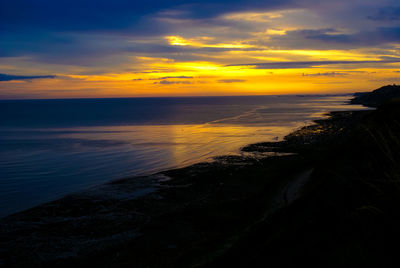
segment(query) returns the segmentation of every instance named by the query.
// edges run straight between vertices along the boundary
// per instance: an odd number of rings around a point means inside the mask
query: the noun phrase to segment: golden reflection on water
[[[95,150],[101,150],[113,153],[123,153],[132,160],[140,160],[148,164],[145,165],[154,167],[158,170],[174,167],[178,167],[212,159],[212,157],[229,154],[240,154],[240,148],[248,144],[267,141],[280,140],[286,135],[296,129],[311,123],[313,119],[325,118],[327,110],[356,110],[365,108],[355,105],[344,105],[343,102],[337,105],[327,102],[326,108],[324,103],[316,103],[316,112],[305,115],[301,113],[283,113],[275,114],[254,112],[261,107],[235,117],[218,120],[203,124],[150,125],[145,125],[90,127],[83,127],[69,128],[70,132],[60,134],[58,138],[99,141],[100,146]],[[271,120],[266,120],[267,116],[271,116]],[[102,148],[102,143],[108,145]],[[345,98],[341,96],[337,100]],[[110,143],[113,147],[109,147]]]
[[[153,152],[153,160],[158,158],[162,152],[163,161],[167,161],[166,166],[180,166],[194,163],[200,161],[209,160],[214,156],[239,153],[240,148],[250,143],[259,142],[276,139],[276,137],[282,138],[292,130],[302,125],[298,123],[296,124],[291,123],[283,126],[250,126],[219,124],[174,125],[149,125],[127,126],[99,127],[92,127],[76,128],[70,133],[61,135],[60,138],[65,138],[104,141],[119,141],[117,150],[130,150],[135,151],[135,156],[140,157],[137,152],[143,150],[145,155]]]
[[[316,97],[315,101],[305,101],[299,98],[297,102],[290,104],[270,103],[266,105],[256,105],[247,111],[220,119],[213,120],[202,124],[162,124],[140,125],[111,126],[76,127],[65,129],[55,129],[49,134],[51,138],[72,140],[73,147],[69,148],[74,153],[80,154],[84,153],[89,160],[95,157],[108,165],[114,165],[116,161],[123,162],[125,169],[133,170],[133,174],[151,173],[165,169],[193,164],[197,162],[211,160],[216,156],[231,154],[240,154],[240,148],[248,144],[267,141],[280,140],[294,130],[309,124],[314,120],[324,118],[328,111],[366,109],[360,106],[344,104],[349,96],[333,96],[323,99]],[[88,161],[84,163],[89,169],[93,161]]]
[[[240,148],[250,143],[254,143],[273,139],[276,137],[282,137],[290,132],[293,126],[258,127],[246,126],[246,127],[235,125],[216,125],[205,124],[201,125],[191,125],[171,126],[171,137],[173,142],[178,145],[173,147],[172,154],[176,162],[184,164],[193,162],[197,159],[206,160],[211,157],[226,154],[233,154],[238,153]]]

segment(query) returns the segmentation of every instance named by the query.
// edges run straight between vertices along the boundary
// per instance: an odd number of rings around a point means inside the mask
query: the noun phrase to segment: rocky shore
[[[242,148],[243,156],[222,156],[209,163],[200,163],[189,167],[162,172],[146,178],[130,178],[113,182],[96,189],[75,194],[5,218],[0,221],[0,267],[69,267],[73,266],[124,267],[286,267],[304,264],[313,267],[362,267],[378,265],[388,267],[399,262],[395,249],[387,244],[399,238],[400,209],[400,106],[397,101],[373,111],[343,112],[330,113],[330,119],[320,120],[289,135],[283,141],[254,144]],[[141,180],[154,180],[155,188],[146,190],[142,195],[131,195]]]

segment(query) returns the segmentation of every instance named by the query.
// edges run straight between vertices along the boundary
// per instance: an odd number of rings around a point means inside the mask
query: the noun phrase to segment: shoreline
[[[232,233],[254,221],[264,219],[282,207],[289,205],[301,195],[302,188],[313,172],[312,162],[314,152],[311,156],[303,156],[322,143],[326,143],[329,137],[337,138],[343,127],[360,120],[359,115],[372,112],[367,110],[352,112],[331,112],[328,119],[317,120],[314,124],[298,129],[287,135],[283,141],[258,143],[245,146],[240,151],[253,156],[218,156],[211,162],[203,162],[185,167],[158,172],[150,176],[120,179],[104,184],[91,191],[83,191],[6,217],[0,220],[2,228],[1,237],[4,242],[0,255],[0,263],[12,264],[18,267],[22,258],[22,263],[33,265],[68,265],[93,261],[93,255],[117,253],[127,243],[140,253],[133,263],[144,264],[151,260],[141,258],[154,250],[160,251],[160,246],[165,254],[162,263],[176,263],[170,256],[182,249],[181,245],[192,243],[186,240],[202,240],[194,230],[184,230],[190,226],[196,229],[198,224],[193,218],[200,222],[210,218],[210,212],[222,222],[237,221],[231,229],[210,232],[200,228],[207,238],[220,247],[221,239],[215,232]],[[144,189],[140,195],[133,194],[138,188],[139,178],[150,178],[156,186],[152,190]],[[169,237],[171,235],[159,232],[174,221],[168,233],[176,233],[178,229],[183,228],[186,238]],[[143,243],[156,244],[142,252],[136,247]],[[191,245],[185,254],[192,255],[191,250],[199,250],[198,246]],[[195,217],[190,210],[200,210]],[[226,215],[217,215],[222,212],[231,211]],[[289,164],[294,170],[284,169]],[[221,212],[212,212],[222,206]],[[39,245],[41,253],[34,251]],[[165,248],[160,243],[170,243]],[[268,204],[260,210],[260,204]],[[264,179],[263,173],[271,174]],[[177,219],[186,222],[183,226]],[[270,155],[260,157],[260,153]],[[265,196],[259,197],[261,190]],[[218,251],[222,249],[213,248]],[[13,240],[18,237],[18,241]]]
[[[187,163],[168,167],[154,171],[145,172],[137,175],[117,178],[87,187],[80,190],[76,190],[68,194],[62,195],[55,199],[44,202],[25,209],[14,212],[0,217],[0,221],[5,218],[48,204],[72,195],[77,195],[86,194],[93,195],[97,192],[107,193],[106,186],[120,182],[118,181],[132,180],[132,184],[136,185],[137,189],[131,188],[129,190],[134,192],[131,196],[140,197],[148,193],[152,193],[158,190],[159,184],[158,179],[153,179],[158,177],[171,170],[185,169],[200,164],[209,164],[215,162],[223,162],[226,164],[232,164],[234,163],[229,163],[230,159],[241,159],[252,158],[257,159],[274,156],[279,156],[290,155],[291,153],[282,152],[247,150],[251,147],[257,144],[282,141],[293,133],[309,126],[315,125],[317,121],[330,119],[331,113],[341,112],[343,111],[336,111],[334,112],[323,112],[320,119],[309,119],[301,123],[302,126],[297,126],[287,131],[287,134],[282,134],[273,138],[270,138],[270,141],[264,141],[253,143],[243,145],[235,150],[221,155],[209,156],[205,159],[201,160],[192,160]],[[350,100],[343,103],[347,105],[358,105],[356,104],[352,104]],[[332,97],[337,95],[328,95]],[[352,111],[354,110],[344,110],[346,111]],[[137,180],[136,184],[133,180]],[[359,111],[358,109],[353,111]]]
[[[288,104],[282,113],[290,112],[288,118],[283,120],[281,115],[272,114],[265,117],[259,117],[267,112],[262,112],[265,107],[280,105],[281,100],[271,106],[268,98],[265,105],[258,104],[242,110],[258,107],[253,115],[249,116],[253,121],[242,120],[242,113],[237,111],[238,115],[224,117],[223,125],[207,123],[185,127],[178,126],[160,127],[131,127],[136,134],[91,134],[98,129],[76,129],[78,133],[70,133],[69,128],[64,132],[51,132],[49,136],[49,142],[40,142],[44,134],[34,132],[25,134],[10,132],[4,133],[6,137],[11,137],[12,141],[5,140],[4,152],[11,154],[1,166],[1,176],[11,180],[3,180],[2,196],[5,201],[0,208],[1,218],[62,197],[69,194],[95,187],[113,180],[134,176],[150,175],[157,172],[178,168],[205,161],[211,161],[214,156],[241,154],[240,148],[249,144],[269,140],[277,136],[281,137],[306,124],[312,123],[311,119],[320,118],[328,108],[323,106],[327,103],[334,109],[354,109],[353,106],[343,104],[348,101],[348,97],[317,99],[316,108],[294,108]],[[293,100],[285,100],[284,103],[291,102],[310,103],[310,99],[306,101],[297,98]],[[18,164],[22,167],[13,172],[13,166]],[[30,134],[34,137],[30,142],[22,142],[25,138],[30,140]],[[150,134],[147,138],[141,138],[146,132]],[[19,182],[14,184],[14,177],[19,178]],[[289,117],[293,110],[296,117]],[[74,170],[80,166],[82,170]],[[13,140],[14,135],[19,139]],[[126,132],[133,130],[126,128]],[[38,162],[35,158],[43,160]],[[28,157],[31,153],[34,157]],[[88,134],[83,133],[88,130]],[[107,129],[103,127],[106,133]]]

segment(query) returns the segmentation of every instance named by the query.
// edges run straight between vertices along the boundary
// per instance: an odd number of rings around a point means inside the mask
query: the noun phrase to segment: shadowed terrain
[[[396,85],[387,85],[373,91],[372,92],[356,93],[354,98],[351,101],[352,104],[361,104],[367,106],[373,107],[377,107],[381,105],[390,100],[399,99],[400,97],[400,86]]]

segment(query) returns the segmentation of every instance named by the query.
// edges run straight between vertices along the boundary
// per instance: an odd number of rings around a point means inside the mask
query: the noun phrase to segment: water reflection
[[[18,119],[21,125],[16,126],[0,127],[0,216],[36,205],[84,188],[118,178],[151,173],[165,169],[211,160],[214,156],[239,153],[240,147],[253,143],[282,138],[293,130],[308,124],[312,120],[322,118],[326,112],[335,110],[358,109],[363,107],[346,105],[347,96],[335,97],[279,97],[261,98],[245,97],[241,106],[241,98],[219,98],[220,105],[214,100],[208,105],[208,99],[175,101],[167,107],[168,117],[163,121],[153,112],[145,112],[149,118],[144,125],[141,118],[128,124],[114,125],[114,121],[109,118],[102,121],[94,117],[88,117],[84,120],[97,120],[95,126],[79,126],[87,121],[79,121],[76,126],[50,127],[29,127],[25,123],[30,118]],[[132,113],[138,109],[131,100],[132,108],[123,100],[124,107]],[[116,110],[120,110],[120,101],[113,105],[106,104]],[[64,103],[65,109],[75,109],[73,103],[69,106]],[[143,104],[140,109],[154,109]],[[49,120],[51,126],[55,122],[53,116]],[[47,122],[42,116],[39,121],[43,124]],[[9,119],[4,123],[11,124]],[[158,112],[163,109],[158,106]],[[104,124],[98,127],[99,122]]]

